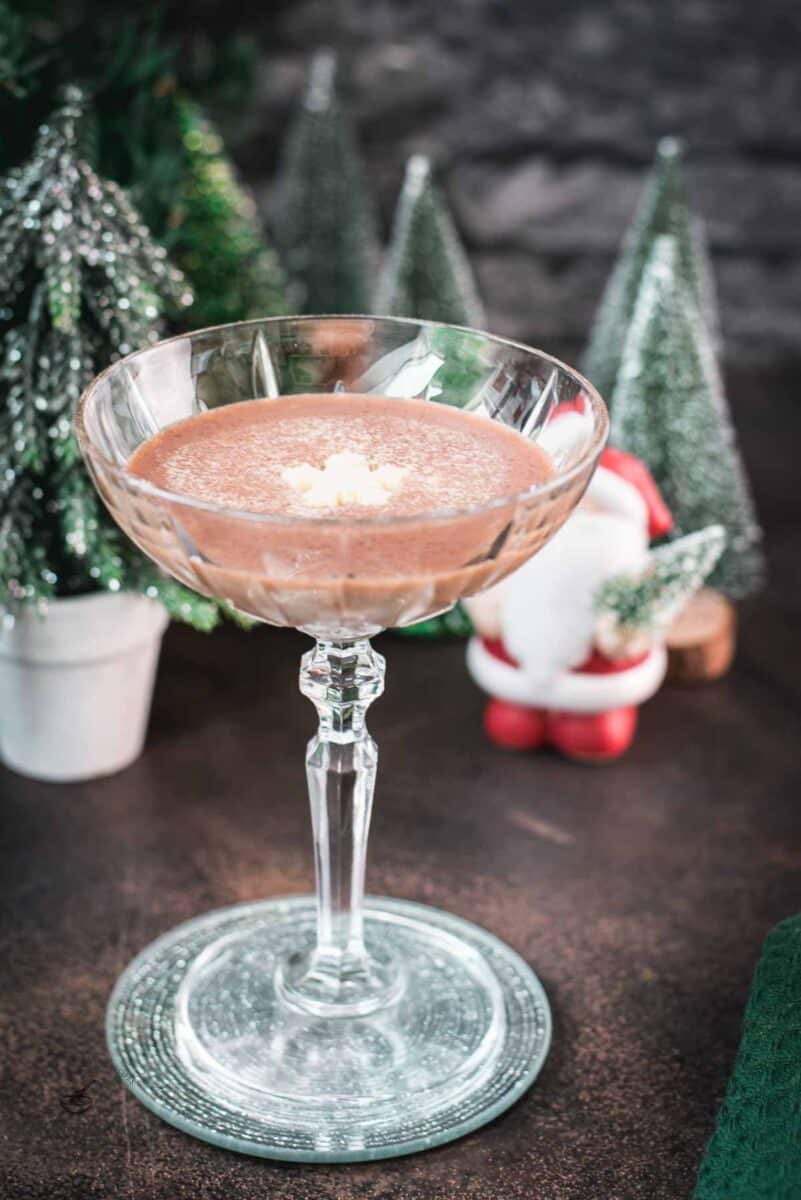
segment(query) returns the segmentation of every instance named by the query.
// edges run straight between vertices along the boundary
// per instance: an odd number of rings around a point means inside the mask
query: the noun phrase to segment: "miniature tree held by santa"
[[[161,312],[168,302],[180,308],[192,301],[183,279],[153,240],[119,187],[98,177],[80,153],[84,100],[78,89],[68,88],[62,106],[41,129],[30,160],[7,176],[0,187],[0,287],[7,299],[2,315],[0,427],[0,603],[8,613],[23,602],[44,606],[49,599],[103,589],[140,591],[164,603],[172,616],[209,629],[219,616],[216,605],[163,576],[120,532],[107,515],[85,471],[72,429],[73,409],[84,387],[113,359],[157,339]]]

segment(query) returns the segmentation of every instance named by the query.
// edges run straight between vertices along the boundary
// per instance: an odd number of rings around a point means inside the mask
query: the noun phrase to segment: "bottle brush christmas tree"
[[[714,525],[656,548],[649,555],[645,568],[639,574],[614,576],[603,585],[595,599],[595,610],[597,614],[596,642],[600,650],[612,659],[633,656],[649,648],[659,638],[665,636],[674,618],[699,589],[718,561],[725,546],[726,534],[722,526]]]
[[[670,235],[657,238],[646,266],[623,349],[618,379],[612,398],[611,442],[645,461],[674,517],[674,536],[691,533],[713,523],[724,526],[727,545],[708,583],[736,600],[756,589],[762,576],[761,535],[708,331],[682,267],[679,241]]]
[[[307,313],[364,313],[370,310],[372,276],[377,256],[375,224],[352,134],[337,104],[334,93],[335,57],[326,50],[313,60],[307,94],[289,134],[280,176],[278,208],[275,221],[275,238],[285,266],[296,287],[298,308]]]
[[[665,138],[658,143],[654,167],[600,302],[583,362],[583,371],[609,403],[613,403],[625,337],[633,313],[644,271],[658,236],[669,235],[675,239],[679,270],[713,336],[717,334],[717,313],[713,282],[701,222],[691,216],[683,180],[681,144],[675,138]]]
[[[81,125],[82,153],[102,175],[124,186],[154,237],[186,275],[195,297],[189,320],[193,328],[286,311],[283,275],[259,222],[252,196],[239,180],[217,130],[204,115],[208,103],[237,115],[226,124],[238,130],[250,79],[248,46],[233,38],[216,49],[212,66],[204,73],[192,68],[162,32],[159,12],[143,18],[110,18],[99,26],[88,18],[78,21],[50,0],[16,12],[0,0],[0,69],[4,74],[4,87],[0,91],[0,170],[5,171],[21,161],[65,82],[79,79],[93,103]]]
[[[121,533],[108,517],[84,469],[72,429],[73,409],[83,389],[111,360],[156,339],[163,306],[185,307],[192,299],[182,276],[168,261],[118,186],[100,178],[80,155],[85,104],[78,88],[67,88],[61,107],[40,130],[30,159],[0,183],[0,290],[4,297],[0,340],[0,603],[8,612],[24,602],[44,606],[49,599],[100,589],[134,589],[163,602],[172,616],[207,630],[219,618],[217,606],[162,576]]]
[[[276,256],[264,241],[251,195],[241,186],[223,148],[222,139],[194,102],[180,95],[175,100],[175,116],[185,156],[176,202],[169,213],[171,255],[190,280],[196,300],[190,313],[193,328],[286,313],[285,282]]]
[[[391,240],[373,307],[377,313],[480,327],[484,324],[484,312],[476,290],[470,266],[444,202],[434,184],[428,159],[418,154],[408,160],[403,186],[396,210]],[[435,382],[442,401],[457,404],[485,375],[476,358],[463,348],[457,359],[448,343],[449,330],[433,330],[430,336],[431,349],[448,351],[442,355],[449,365],[437,371]],[[471,624],[463,607],[459,605],[448,612],[397,632],[421,637],[470,636]]]
[[[416,154],[407,163],[405,178],[395,215],[392,236],[376,298],[375,311],[382,314],[410,317],[481,328],[484,323],[484,312],[477,293],[470,266],[442,197],[434,184],[428,159]]]

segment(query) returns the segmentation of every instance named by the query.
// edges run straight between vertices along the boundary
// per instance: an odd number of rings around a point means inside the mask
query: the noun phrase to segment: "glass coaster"
[[[490,1121],[517,1100],[539,1073],[550,1046],[551,1020],[547,998],[538,978],[514,951],[485,930],[440,910],[406,901],[370,897],[365,906],[365,941],[376,962],[403,964],[391,1003],[366,1015],[326,1017],[288,1005],[280,989],[283,966],[314,945],[316,908],[313,896],[267,900],[214,911],[180,925],[151,944],[128,967],[115,986],[107,1012],[107,1037],[112,1059],[124,1083],[141,1102],[166,1121],[196,1137],[231,1150],[275,1159],[308,1162],[365,1161],[408,1154],[450,1141]]]

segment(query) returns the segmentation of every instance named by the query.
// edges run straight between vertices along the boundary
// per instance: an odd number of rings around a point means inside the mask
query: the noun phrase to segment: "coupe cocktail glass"
[[[607,434],[607,416],[601,399],[581,376],[543,353],[475,331],[400,319],[304,317],[252,321],[177,337],[119,360],[91,384],[80,403],[75,424],[83,453],[103,499],[123,530],[166,571],[204,594],[224,599],[257,620],[302,629],[316,641],[301,663],[300,688],[319,710],[319,730],[308,746],[307,764],[318,895],[273,899],[211,912],[176,928],[143,951],[117,983],[108,1007],[108,1046],[123,1080],[139,1099],[167,1120],[200,1138],[243,1152],[304,1162],[385,1158],[442,1143],[481,1125],[512,1103],[533,1080],[547,1052],[551,1025],[547,999],[532,970],[502,942],[467,921],[415,903],[364,897],[365,856],[378,753],[365,725],[366,709],[383,691],[384,661],[367,640],[383,628],[422,620],[499,580],[537,551],[564,523],[589,481]],[[243,512],[162,490],[125,469],[136,449],[167,426],[208,409],[258,397],[324,392],[364,393],[454,405],[515,429],[548,450],[555,474],[547,481],[482,505],[412,516],[281,516]],[[368,578],[350,569],[356,559],[374,563]]]

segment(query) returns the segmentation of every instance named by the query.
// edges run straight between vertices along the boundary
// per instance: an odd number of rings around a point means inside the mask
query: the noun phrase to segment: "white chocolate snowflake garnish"
[[[407,473],[406,469],[390,464],[371,469],[365,456],[351,451],[345,451],[328,456],[323,469],[316,468],[307,463],[283,469],[282,478],[302,499],[310,507],[333,508],[349,505],[379,506],[387,503],[400,489]]]

